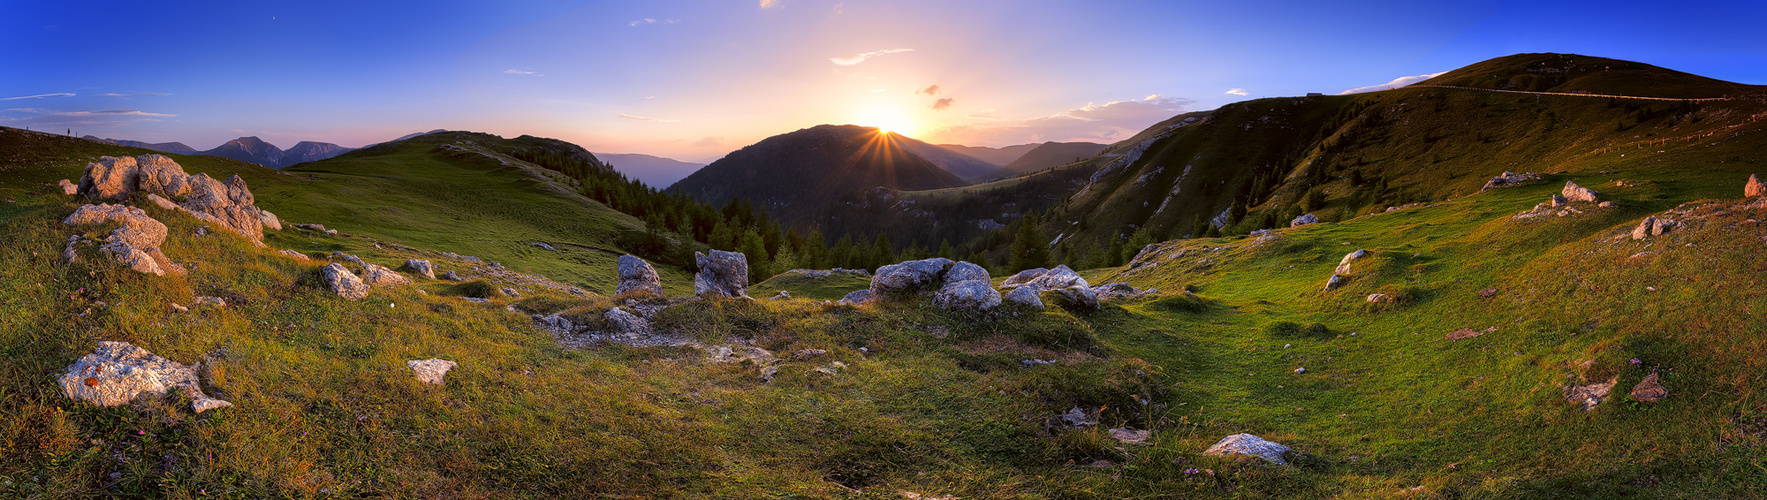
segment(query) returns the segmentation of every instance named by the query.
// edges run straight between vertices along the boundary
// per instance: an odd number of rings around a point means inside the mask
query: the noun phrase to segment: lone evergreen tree
[[[1020,270],[1043,267],[1047,267],[1051,258],[1049,249],[1044,241],[1045,236],[1039,225],[1030,220],[1022,220],[1010,249],[1010,255],[1008,263],[1009,272],[1015,272]]]

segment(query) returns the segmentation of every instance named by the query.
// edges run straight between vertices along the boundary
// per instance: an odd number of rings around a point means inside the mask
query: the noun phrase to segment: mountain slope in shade
[[[197,150],[180,142],[154,143],[147,143],[142,141],[101,138],[87,134],[83,139],[130,147],[135,147],[173,154],[198,154]]]
[[[1084,160],[1098,154],[1106,149],[1109,145],[1087,142],[1046,142],[1036,147],[1002,168],[1012,174],[1019,174],[1043,170]]]
[[[967,181],[972,182],[995,179],[1009,175],[1001,170],[998,165],[944,148],[900,135],[892,135],[902,147],[955,175]]]
[[[281,149],[254,136],[248,136],[235,139],[227,142],[216,148],[201,152],[201,154],[226,157],[273,168],[280,167],[285,152]]]
[[[1035,148],[1041,144],[1032,143],[998,148],[949,144],[938,144],[939,147],[961,154],[982,160],[998,166],[1004,166],[1014,161]]]
[[[593,153],[594,155],[628,177],[637,179],[649,186],[656,187],[669,186],[705,166],[707,164],[686,162],[669,158],[640,154]]]
[[[284,152],[281,166],[289,166],[300,163],[327,159],[355,150],[335,144],[309,141],[302,141]]]
[[[739,196],[768,210],[778,219],[789,224],[810,222],[826,207],[840,203],[843,196],[879,187],[907,190],[933,189],[965,185],[964,180],[904,148],[899,135],[880,133],[876,128],[851,125],[822,125],[768,138],[734,152],[679,181],[668,189],[714,204],[724,204]]]
[[[1757,86],[1734,83],[1667,69],[1643,63],[1574,54],[1534,53],[1495,58],[1458,69],[1417,84],[1540,92],[1581,93],[1673,98],[1711,98],[1759,91]]]

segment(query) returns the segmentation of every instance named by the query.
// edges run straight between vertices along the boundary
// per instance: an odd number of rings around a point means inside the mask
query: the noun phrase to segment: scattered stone
[[[1003,298],[1005,302],[1016,304],[1038,310],[1044,310],[1045,306],[1039,297],[1039,290],[1035,287],[1019,287],[1007,293]]]
[[[363,280],[373,286],[384,287],[411,285],[413,281],[385,267],[373,264],[363,262],[358,259],[356,262],[360,263],[364,270]]]
[[[870,301],[872,297],[871,293],[869,289],[862,289],[851,292],[845,296],[836,304],[841,305],[859,305],[864,304]]]
[[[1348,275],[1352,269],[1352,263],[1357,260],[1369,254],[1369,252],[1363,249],[1359,249],[1345,255],[1340,261],[1340,264],[1333,273]]]
[[[76,246],[85,241],[84,235],[76,234],[69,237],[63,252],[63,256],[66,263],[72,264],[78,260],[78,256]]]
[[[1563,207],[1568,204],[1568,200],[1563,196],[1559,194],[1554,194],[1547,202],[1549,206],[1554,208]]]
[[[608,309],[603,318],[608,322],[613,329],[613,334],[624,337],[645,337],[650,336],[652,331],[650,323],[642,317],[628,312],[618,307]]]
[[[1375,293],[1367,296],[1366,301],[1369,303],[1385,303],[1392,302],[1393,299],[1387,294],[1383,293]]]
[[[263,226],[274,230],[281,231],[283,228],[279,218],[271,212],[265,210],[260,209],[256,212]]]
[[[1659,383],[1658,377],[1658,373],[1652,372],[1631,390],[1630,395],[1633,399],[1644,402],[1660,402],[1668,396],[1668,392],[1667,388]]]
[[[1290,451],[1289,447],[1263,439],[1254,435],[1242,433],[1228,436],[1207,449],[1203,454],[1213,456],[1220,456],[1241,455],[1261,458],[1277,465],[1289,465],[1283,456]]]
[[[96,205],[83,205],[63,221],[66,225],[77,225],[115,223],[122,225],[110,233],[101,249],[105,253],[113,255],[118,262],[139,272],[163,276],[168,273],[179,275],[186,273],[182,267],[172,263],[159,249],[167,234],[167,226],[149,217],[142,209],[120,205],[100,204]]]
[[[694,253],[699,272],[695,276],[695,294],[703,296],[707,294],[732,297],[747,297],[746,291],[749,277],[749,268],[744,255],[740,253],[715,250],[711,250],[709,254]]]
[[[822,356],[827,354],[827,351],[823,349],[808,348],[797,351],[793,354],[793,358],[799,360],[806,360]]]
[[[1324,288],[1325,291],[1331,291],[1336,289],[1346,283],[1347,279],[1338,274],[1333,274],[1328,280],[1328,281]]]
[[[1539,174],[1531,173],[1526,173],[1520,174],[1506,171],[1501,174],[1489,180],[1480,190],[1483,191],[1497,188],[1512,187],[1527,181],[1539,179]]]
[[[325,266],[321,271],[325,283],[330,290],[342,297],[353,300],[359,300],[365,298],[370,287],[354,274],[345,269],[343,265],[336,263],[332,263]]]
[[[813,371],[832,376],[847,368],[845,363],[838,361],[834,361],[828,365],[820,367],[814,368]]]
[[[336,235],[338,234],[338,230],[334,229],[328,229],[324,231],[324,234],[331,235]]]
[[[658,275],[652,266],[640,258],[630,255],[621,255],[618,260],[618,281],[616,285],[615,296],[620,297],[631,295],[654,295],[660,297],[664,296],[663,288]]]
[[[170,306],[173,309],[178,312],[188,312],[188,308],[182,305],[174,303],[171,303]]]
[[[939,258],[931,258],[881,266],[871,280],[870,289],[872,298],[884,300],[903,300],[928,289],[938,287],[946,272],[957,264],[949,259]]]
[[[770,299],[775,301],[782,300],[786,300],[791,298],[791,294],[786,290],[782,290]]]
[[[1603,201],[1596,205],[1600,208],[1613,208],[1615,205],[1615,203],[1611,201]]]
[[[157,194],[150,194],[147,195],[147,200],[156,206],[166,210],[175,210],[179,208],[177,204]]]
[[[436,279],[434,267],[429,260],[411,259],[405,262],[404,267],[431,280]]]
[[[1150,289],[1142,290],[1136,289],[1132,286],[1125,283],[1118,282],[1101,285],[1091,288],[1094,295],[1101,301],[1121,299],[1131,299],[1158,292],[1158,289]]]
[[[557,251],[555,248],[546,243],[537,241],[531,243],[531,245],[550,251]]]
[[[1107,430],[1112,438],[1124,444],[1144,444],[1151,435],[1151,431],[1147,430],[1138,430],[1126,427],[1121,428],[1114,428]]]
[[[1756,175],[1752,174],[1744,186],[1744,197],[1746,198],[1767,195],[1767,184],[1760,181]]]
[[[58,182],[58,185],[63,193],[70,196],[78,194],[78,186],[67,179],[63,179]]]
[[[1659,236],[1668,232],[1677,225],[1677,222],[1673,220],[1662,218],[1656,218],[1651,228],[1650,233],[1653,236]]]
[[[464,278],[460,277],[456,272],[451,270],[451,271],[446,272],[443,276],[444,279],[457,282],[464,281]]]
[[[1445,338],[1449,340],[1459,340],[1481,336],[1486,332],[1475,330],[1468,328],[1462,328],[1446,334]]]
[[[196,296],[191,304],[196,307],[212,307],[221,308],[227,306],[225,299],[219,297],[205,296]]]
[[[1021,364],[1028,367],[1054,364],[1057,362],[1053,360],[1033,359],[1025,359],[1020,361]]]
[[[499,290],[506,296],[514,298],[518,298],[522,296],[515,288],[506,287]]]
[[[1291,227],[1296,227],[1304,225],[1315,224],[1319,223],[1320,221],[1314,214],[1308,213],[1295,218],[1296,219],[1291,220]]]
[[[763,382],[770,382],[777,374],[779,370],[776,366],[761,366],[759,378]]]
[[[1090,286],[1080,275],[1064,265],[1059,265],[1053,269],[1036,268],[1022,271],[1007,279],[1002,286],[1008,288],[1032,286],[1045,290],[1059,289],[1074,286]]]
[[[198,413],[215,408],[231,406],[231,403],[208,397],[200,390],[196,367],[187,366],[168,360],[127,342],[100,341],[95,351],[80,358],[59,377],[58,382],[67,397],[107,407],[125,404],[143,395],[162,396],[172,389],[182,388],[193,401],[193,410]]]
[[[1597,197],[1599,193],[1579,185],[1572,181],[1567,181],[1565,186],[1561,192],[1562,196],[1569,201],[1595,203],[1599,201]]]
[[[1308,371],[1303,367],[1297,367],[1293,372],[1298,375],[1300,374],[1304,374]]]
[[[196,236],[206,236],[209,232],[207,226],[199,226],[195,231]]]
[[[433,358],[419,360],[407,360],[407,366],[412,370],[419,381],[429,385],[440,386],[445,384],[444,378],[447,372],[457,366],[457,362]]]
[[[1568,401],[1581,405],[1585,411],[1590,411],[1606,398],[1611,389],[1617,384],[1618,379],[1616,375],[1604,382],[1581,385],[1572,384],[1565,387],[1563,391],[1563,397]]]
[[[1481,298],[1489,298],[1495,296],[1498,292],[1498,290],[1494,288],[1479,290],[1477,293]]]
[[[1056,417],[1060,422],[1070,427],[1084,427],[1097,425],[1097,416],[1089,414],[1078,407],[1073,407],[1068,412],[1061,414]]]
[[[1653,216],[1646,216],[1641,222],[1631,233],[1631,239],[1636,240],[1644,239],[1650,235],[1653,228],[1656,224],[1656,218]]]

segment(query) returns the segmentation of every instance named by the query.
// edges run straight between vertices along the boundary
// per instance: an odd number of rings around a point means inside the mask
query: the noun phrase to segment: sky
[[[1046,141],[1115,142],[1170,116],[1249,99],[1386,88],[1495,57],[1526,52],[1574,53],[1643,62],[1734,82],[1767,85],[1766,3],[1760,0],[1443,2],[1210,0],[968,1],[959,0],[481,1],[190,1],[168,6],[144,2],[0,0],[0,126],[153,142],[179,141],[201,150],[250,134],[284,148],[306,139],[357,147],[431,129],[470,130],[512,137],[525,134],[563,139],[597,152],[642,153],[704,163],[767,137],[825,123],[880,126],[930,142],[996,147]]]

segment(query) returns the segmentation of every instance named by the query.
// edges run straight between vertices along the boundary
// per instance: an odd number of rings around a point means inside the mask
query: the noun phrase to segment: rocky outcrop
[[[1045,306],[1039,297],[1039,290],[1034,287],[1019,287],[1007,293],[1003,298],[1004,302],[1026,307],[1037,310],[1044,310]]]
[[[1089,287],[1082,285],[1075,285],[1069,287],[1044,291],[1039,298],[1043,301],[1071,311],[1087,312],[1097,310],[1100,305],[1097,297]]]
[[[407,366],[412,370],[419,381],[429,385],[440,386],[445,384],[445,376],[448,371],[457,366],[457,362],[433,358],[420,360],[407,360]]]
[[[1668,232],[1677,225],[1677,221],[1651,216],[1647,216],[1640,224],[1633,229],[1630,235],[1632,240],[1640,240],[1652,236],[1659,236]]]
[[[1481,189],[1483,191],[1499,188],[1512,187],[1527,181],[1535,180],[1540,178],[1539,174],[1531,173],[1527,173],[1519,174],[1506,171],[1501,174],[1489,180]]]
[[[624,337],[643,337],[650,336],[652,332],[650,323],[642,317],[625,311],[617,306],[604,313],[604,318],[612,329],[614,335]]]
[[[1634,400],[1653,403],[1663,401],[1669,394],[1668,389],[1660,383],[1656,371],[1652,373],[1635,385],[1629,394]]]
[[[903,300],[911,298],[921,292],[939,287],[947,270],[953,268],[956,262],[943,258],[926,259],[881,266],[873,277],[869,289],[872,300]]]
[[[1319,223],[1320,221],[1316,216],[1310,213],[1307,213],[1295,218],[1296,219],[1291,220],[1291,227],[1296,227],[1304,225],[1315,224]]]
[[[68,398],[86,401],[105,407],[121,405],[143,396],[162,396],[172,389],[183,389],[190,398],[194,411],[198,413],[211,409],[232,406],[229,402],[211,398],[200,390],[196,367],[183,365],[158,356],[146,350],[126,342],[100,342],[94,352],[81,357],[57,379],[63,393]]]
[[[696,264],[700,271],[695,275],[695,295],[709,295],[736,297],[746,297],[749,275],[748,265],[744,255],[740,253],[715,250],[711,250],[709,254],[695,253]]]
[[[1137,289],[1132,286],[1125,283],[1110,283],[1091,288],[1099,301],[1137,298],[1151,294],[1158,293],[1158,289]]]
[[[1059,265],[1053,269],[1036,268],[1022,271],[1009,278],[1003,283],[1002,287],[1011,288],[1030,286],[1045,290],[1065,288],[1072,286],[1090,286],[1083,277],[1064,265]]]
[[[1211,456],[1227,456],[1236,455],[1256,457],[1277,465],[1288,465],[1284,455],[1290,451],[1289,447],[1274,442],[1268,441],[1254,435],[1242,433],[1228,436],[1207,449],[1204,453]]]
[[[167,230],[165,225],[151,218],[141,209],[122,205],[100,204],[82,206],[62,222],[68,225],[81,225],[115,223],[121,225],[110,233],[101,247],[102,252],[113,255],[118,262],[139,272],[163,276],[168,273],[181,275],[185,272],[182,267],[172,263],[159,248],[166,238]]]
[[[872,299],[872,295],[869,289],[862,289],[848,293],[837,303],[841,305],[859,305],[867,303]]]
[[[346,269],[343,265],[336,263],[330,263],[320,271],[328,289],[342,297],[353,300],[358,300],[366,298],[370,287],[358,277]]]
[[[424,276],[429,279],[436,279],[434,267],[429,260],[411,259],[405,262],[404,267],[416,273]]]
[[[278,251],[279,254],[291,258],[298,260],[309,260],[308,256],[298,251],[290,249],[284,249]]]
[[[618,280],[615,291],[615,297],[621,297],[632,295],[654,295],[660,297],[664,295],[660,278],[652,266],[640,258],[630,255],[621,255],[618,260]]]
[[[1760,181],[1756,175],[1752,174],[1744,186],[1744,198],[1767,195],[1767,184]]]
[[[1562,196],[1566,199],[1573,202],[1580,202],[1595,203],[1599,201],[1597,197],[1599,193],[1579,185],[1572,181],[1567,181],[1565,186],[1561,192]]]
[[[1324,288],[1325,291],[1331,291],[1337,289],[1347,282],[1347,279],[1338,274],[1333,274],[1328,280]]]
[[[1334,272],[1335,274],[1346,275],[1351,273],[1353,262],[1368,255],[1370,253],[1364,249],[1359,249],[1345,255],[1340,261],[1339,265]]]
[[[162,155],[150,154],[137,157],[101,157],[98,162],[89,163],[76,191],[94,200],[123,199],[138,191],[162,197],[167,201],[153,200],[164,208],[173,200],[184,199],[174,207],[189,213],[198,219],[261,243],[263,228],[281,229],[279,219],[254,205],[255,198],[237,174],[224,181],[216,181],[205,174],[187,175],[176,162]]]
[[[364,281],[373,286],[378,287],[385,287],[409,285],[413,283],[410,279],[403,276],[385,267],[373,264],[363,263],[364,273],[362,277]]]
[[[967,280],[947,284],[938,291],[933,294],[933,304],[937,307],[948,310],[969,311],[988,311],[1001,304],[1002,300],[1001,294],[993,288],[989,280]]]

